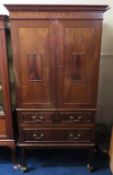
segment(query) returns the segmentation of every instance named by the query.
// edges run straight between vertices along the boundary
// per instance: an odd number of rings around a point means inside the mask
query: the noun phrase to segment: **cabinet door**
[[[100,50],[101,30],[101,25],[100,21],[89,21],[85,20],[77,21],[69,20],[71,21],[62,21],[58,26],[58,30],[59,32],[57,38],[57,51],[57,82],[58,86],[57,91],[57,102],[59,107],[62,108],[95,108],[96,104],[97,88],[98,77],[99,59]]]
[[[42,20],[38,21],[39,20],[33,21],[30,20],[26,21],[14,21],[11,26],[12,28],[12,38],[13,44],[14,60],[15,74],[16,78],[17,94],[17,104],[18,108],[53,108],[55,104],[54,93],[55,88],[54,81],[55,81],[54,74],[55,76],[54,69],[54,54],[53,52],[54,42],[55,44],[53,34],[54,28],[50,22],[45,20],[41,21]]]

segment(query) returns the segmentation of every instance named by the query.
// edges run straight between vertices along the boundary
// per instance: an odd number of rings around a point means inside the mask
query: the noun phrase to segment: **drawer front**
[[[55,141],[58,142],[86,142],[88,143],[92,141],[93,137],[93,130],[88,128],[89,129],[84,128],[86,129],[70,129],[72,130],[66,129],[62,130],[58,130],[46,129],[48,130],[40,129],[36,130],[32,129],[34,130],[23,129],[23,136],[24,142],[52,142],[50,141],[55,142]]]
[[[72,112],[66,113],[63,112],[59,114],[59,123],[64,124],[71,124],[69,123],[73,124],[76,123],[74,124],[78,123],[81,124],[84,123],[82,124],[87,123],[85,124],[89,123],[93,123],[94,121],[94,113],[88,112],[75,112],[77,113]]]
[[[32,113],[34,112],[23,112],[19,115],[18,115],[20,123],[26,123],[30,124],[33,123],[31,124],[35,123],[44,124],[49,123],[47,124],[51,123],[54,123],[55,121],[55,114],[54,113],[50,113],[38,112]]]

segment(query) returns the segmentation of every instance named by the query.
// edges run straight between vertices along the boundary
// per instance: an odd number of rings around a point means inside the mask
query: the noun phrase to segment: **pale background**
[[[113,124],[113,0],[79,0],[79,2],[76,0],[53,0],[55,1],[49,0],[31,0],[33,1],[27,0],[16,0],[16,3],[15,0],[1,0],[0,3],[0,14],[9,14],[7,10],[3,6],[3,4],[27,4],[25,3],[32,4],[76,4],[106,4],[110,6],[110,10],[107,11],[104,15],[103,29],[102,40],[101,54],[100,65],[100,69],[98,97],[98,105],[97,120],[98,124],[99,122],[109,124],[109,125]]]

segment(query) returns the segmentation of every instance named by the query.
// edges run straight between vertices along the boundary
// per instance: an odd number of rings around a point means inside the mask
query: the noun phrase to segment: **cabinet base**
[[[17,168],[23,172],[25,172],[29,171],[28,167],[27,166],[25,155],[25,150],[28,149],[37,148],[52,149],[61,148],[65,149],[69,148],[69,149],[71,148],[76,149],[80,148],[81,149],[87,149],[89,150],[89,154],[88,159],[87,167],[90,172],[92,172],[96,169],[93,166],[93,162],[94,150],[94,146],[96,145],[92,144],[83,144],[85,145],[81,144],[59,144],[61,143],[55,144],[49,144],[47,145],[46,143],[45,147],[43,144],[43,146],[38,144],[30,144],[18,143],[18,145],[20,148],[21,163],[19,163],[19,168]]]

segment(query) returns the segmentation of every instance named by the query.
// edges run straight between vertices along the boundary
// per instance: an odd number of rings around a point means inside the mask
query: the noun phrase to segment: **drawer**
[[[25,128],[24,130],[23,128],[23,136],[24,142],[56,142],[54,141],[59,142],[66,142],[64,141],[69,142],[91,142],[93,137],[93,130],[88,128],[82,129],[64,129],[60,130],[56,129],[57,130],[49,129],[40,129],[36,130],[34,129],[30,130]]]
[[[59,114],[59,123],[63,124],[67,124],[72,123],[72,124],[77,123],[82,124],[83,123],[87,123],[85,124],[89,123],[93,123],[94,121],[94,113],[90,112],[75,112],[77,113],[73,112],[71,112],[65,113],[63,112]]]
[[[38,112],[32,113],[34,112],[20,112],[22,113],[18,115],[20,123],[26,123],[30,124],[37,123],[41,124],[44,123],[42,124],[50,123],[54,123],[55,119],[55,114],[54,113],[50,113]]]

